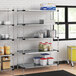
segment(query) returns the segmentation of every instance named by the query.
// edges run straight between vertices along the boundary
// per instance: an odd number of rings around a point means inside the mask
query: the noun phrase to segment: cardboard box
[[[10,57],[2,57],[2,61],[10,61]]]
[[[10,67],[10,61],[6,61],[8,62],[2,62],[2,68],[3,70],[11,68]]]

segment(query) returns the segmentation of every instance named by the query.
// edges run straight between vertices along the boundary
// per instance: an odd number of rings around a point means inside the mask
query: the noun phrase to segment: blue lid
[[[40,59],[42,57],[34,57],[34,59]]]
[[[42,53],[44,54],[40,54],[43,55],[50,55],[47,53]]]

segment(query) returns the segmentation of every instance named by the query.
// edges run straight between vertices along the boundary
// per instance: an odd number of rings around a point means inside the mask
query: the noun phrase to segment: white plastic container
[[[56,5],[52,3],[44,3],[40,4],[40,10],[56,10]]]
[[[12,23],[9,21],[5,21],[4,24],[6,25],[10,25]]]
[[[46,53],[45,53],[41,54],[42,59],[43,58],[47,58],[50,57],[50,54]]]
[[[43,3],[39,5],[42,7],[55,7],[57,6],[53,3]]]
[[[54,58],[52,57],[48,57],[47,60],[48,65],[53,65],[54,61]]]
[[[34,57],[33,60],[34,60],[34,64],[38,64],[36,65],[40,64],[40,58],[42,57]]]
[[[45,66],[47,65],[47,58],[40,58],[40,65]]]

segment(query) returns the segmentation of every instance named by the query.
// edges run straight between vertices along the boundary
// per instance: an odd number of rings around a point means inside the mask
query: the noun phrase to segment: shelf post
[[[57,20],[58,18],[57,25],[57,35],[58,33],[57,38],[58,41],[57,45],[57,49],[59,53],[59,8],[57,11]],[[59,60],[58,60],[58,64],[59,64]],[[58,59],[59,59],[59,57],[57,57]],[[58,54],[57,56],[59,56]]]

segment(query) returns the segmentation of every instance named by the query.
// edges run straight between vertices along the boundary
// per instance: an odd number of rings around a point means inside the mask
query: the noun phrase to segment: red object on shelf
[[[48,43],[51,44],[53,43]]]
[[[44,42],[47,43],[49,42]]]
[[[40,60],[46,60],[48,58],[40,58]]]
[[[55,59],[53,57],[49,57],[46,59]]]

